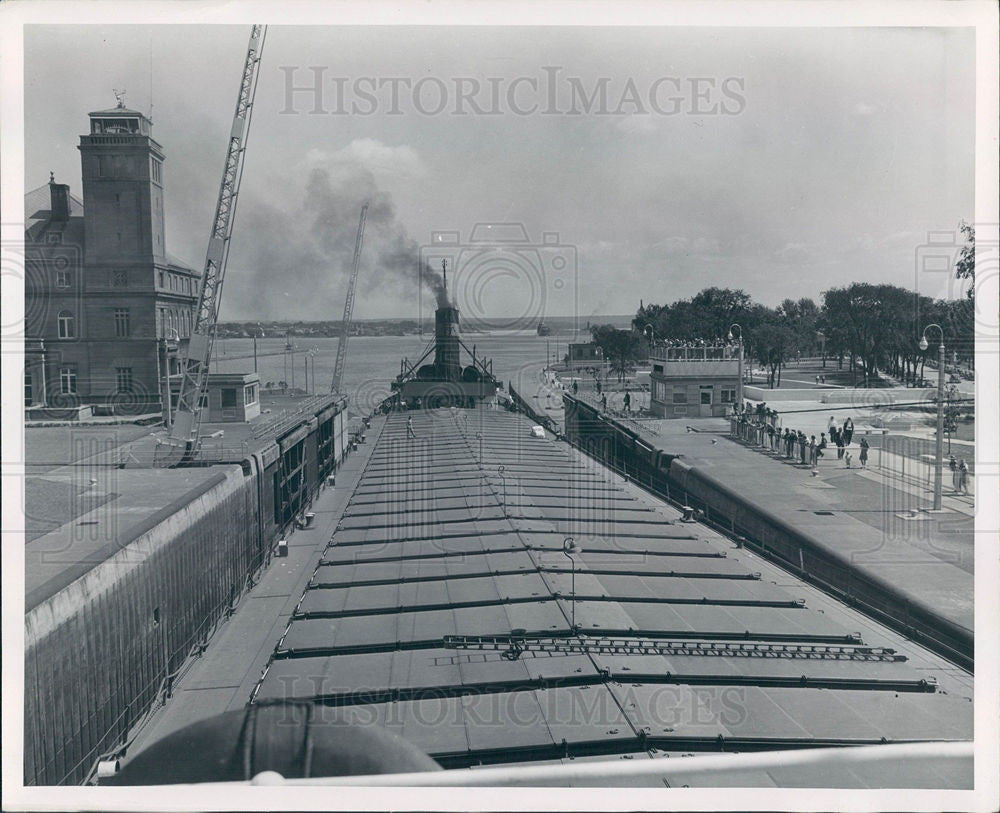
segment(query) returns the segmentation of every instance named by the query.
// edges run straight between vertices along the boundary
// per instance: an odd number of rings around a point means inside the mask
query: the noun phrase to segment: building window
[[[221,406],[223,409],[230,408],[235,408],[237,404],[236,393],[235,389],[227,388],[221,390]]]
[[[680,390],[675,390],[672,395],[672,402],[675,404],[687,404],[687,395],[686,391]]]
[[[151,158],[151,171],[152,179],[155,183],[160,184],[162,183],[161,176],[161,164],[156,158]]]
[[[62,394],[77,394],[77,377],[75,369],[76,368],[65,366],[60,368],[60,389]]]
[[[67,270],[57,270],[56,275],[56,287],[61,288],[67,288],[71,286],[71,272]]]
[[[245,405],[248,406],[257,402],[257,385],[253,384],[245,387],[244,396],[245,394]]]
[[[125,270],[114,270],[112,273],[112,287],[127,287],[128,280],[127,271]]]
[[[76,334],[75,325],[75,318],[71,311],[64,310],[59,313],[57,318],[58,322],[58,337],[61,339],[68,339],[75,338]]]
[[[25,371],[24,376],[24,403],[25,407],[29,407],[33,405],[33,388],[32,373],[29,371]]]
[[[165,285],[165,276],[163,271],[158,271],[159,287],[164,289]]]
[[[712,393],[711,389],[702,389],[700,393],[701,401],[700,401],[702,405],[711,405],[712,401]]]
[[[118,392],[131,392],[133,383],[132,371],[132,367],[116,367],[116,388]]]
[[[721,402],[724,404],[734,403],[736,399],[736,390],[731,388],[723,388],[721,391]]]
[[[130,333],[130,316],[128,308],[116,308],[114,313],[115,321],[115,332],[117,337],[121,338],[128,337]]]

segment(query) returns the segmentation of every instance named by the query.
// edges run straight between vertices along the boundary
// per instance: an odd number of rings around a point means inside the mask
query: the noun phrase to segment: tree
[[[768,372],[768,386],[772,389],[780,385],[780,376],[781,368],[795,344],[795,336],[792,330],[776,316],[771,322],[760,325],[755,331],[755,357]]]
[[[966,243],[961,250],[955,269],[957,278],[970,280],[970,285],[966,295],[970,300],[974,298],[975,268],[975,231],[973,226],[963,221],[960,225],[960,230],[966,239]]]
[[[635,362],[641,357],[643,338],[638,332],[626,330],[619,330],[611,325],[592,326],[591,331],[593,340],[602,350],[604,358],[609,362],[611,371],[615,373],[620,383],[635,369]]]
[[[961,397],[957,387],[952,385],[947,388],[945,406],[943,411],[944,415],[944,428],[948,441],[948,448],[947,453],[951,455],[951,442],[952,434],[957,432],[959,419],[963,410],[963,406],[959,401]]]

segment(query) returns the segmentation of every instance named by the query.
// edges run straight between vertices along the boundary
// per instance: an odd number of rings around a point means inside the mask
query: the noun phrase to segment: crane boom
[[[368,204],[366,203],[361,210],[353,261],[352,270],[345,301],[344,311],[331,388],[331,392],[339,392],[341,389],[346,359],[346,354],[352,317],[356,286],[359,273],[360,261]]]
[[[182,382],[172,429],[168,441],[168,445],[191,456],[196,450],[201,417],[201,403],[208,376],[234,217],[243,168],[244,158],[266,29],[264,25],[253,25],[250,33],[236,106],[229,137],[224,169],[213,222],[190,339],[181,363]]]

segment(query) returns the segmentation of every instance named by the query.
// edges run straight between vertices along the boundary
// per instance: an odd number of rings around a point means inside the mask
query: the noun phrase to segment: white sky
[[[476,222],[522,221],[532,239],[558,231],[560,243],[577,249],[577,282],[548,292],[544,311],[552,315],[632,313],[639,304],[687,297],[708,285],[741,287],[767,305],[856,281],[890,282],[940,296],[940,281],[921,281],[915,257],[929,230],[956,230],[959,220],[973,220],[974,162],[974,35],[971,29],[357,28],[269,27],[223,304],[223,318],[340,318],[347,262],[342,249],[319,259],[330,275],[304,271],[298,243],[315,239],[303,210],[309,169],[325,166],[351,197],[359,171],[392,196],[400,225],[420,244],[435,230],[458,230],[465,240]],[[87,131],[87,112],[114,106],[113,88],[127,88],[127,106],[147,112],[152,85],[154,135],[166,151],[167,250],[201,267],[249,28],[242,26],[71,27],[29,26],[25,46],[26,190],[46,182],[50,170],[80,196],[79,135]],[[306,115],[312,104],[303,94],[296,99],[301,115],[280,115],[285,106],[283,66],[300,66],[295,82],[307,83],[313,65],[326,68],[327,108],[334,108],[332,77],[440,77],[451,89],[458,76],[508,83],[520,75],[544,81],[546,66],[561,66],[560,77],[578,76],[587,88],[607,76],[612,109],[630,78],[644,97],[657,77],[741,79],[745,106],[738,115],[513,115],[420,115],[403,92],[402,115],[388,115],[388,91],[375,115]],[[366,279],[354,311],[358,318],[414,315],[414,286],[379,276],[366,255]],[[489,313],[521,313],[532,295],[525,282],[486,274],[478,290]],[[354,241],[356,206],[331,228]],[[546,100],[523,89],[522,103]]]

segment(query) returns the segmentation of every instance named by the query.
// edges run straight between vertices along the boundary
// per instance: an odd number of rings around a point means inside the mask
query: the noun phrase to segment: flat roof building
[[[738,400],[742,368],[742,359],[739,346],[733,345],[691,345],[669,346],[658,345],[650,349],[651,374],[651,391],[650,412],[663,418],[686,417],[724,417]]]

